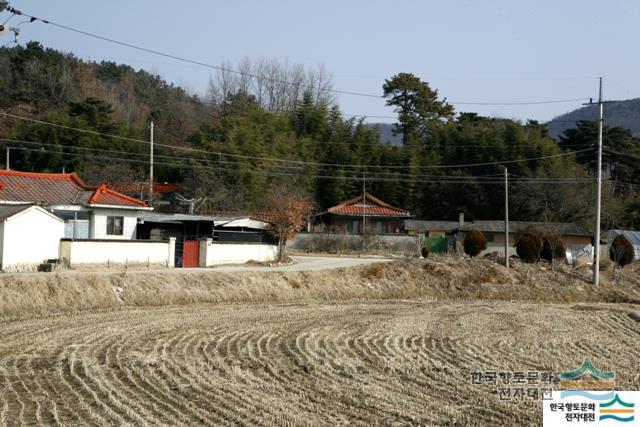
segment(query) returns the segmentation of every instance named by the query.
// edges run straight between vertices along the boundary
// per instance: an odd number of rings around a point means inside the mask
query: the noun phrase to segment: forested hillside
[[[331,91],[331,79],[323,69],[312,70],[265,60],[240,64],[237,68],[249,70],[246,74],[221,73],[213,78],[207,97],[194,96],[146,72],[108,62],[92,63],[34,44],[0,51],[0,112],[66,126],[57,127],[0,115],[0,136],[11,148],[12,169],[39,171],[76,171],[89,182],[146,180],[149,146],[136,140],[149,140],[149,121],[155,122],[157,181],[184,182],[184,196],[207,197],[200,210],[261,209],[270,188],[284,186],[313,195],[319,210],[361,193],[365,183],[367,191],[389,203],[409,209],[419,218],[452,220],[463,210],[469,219],[495,219],[503,217],[503,171],[508,165],[510,175],[511,218],[523,220],[575,221],[590,227],[593,215],[594,186],[592,176],[593,130],[588,123],[566,134],[560,145],[550,136],[545,125],[534,122],[523,123],[456,112],[434,91],[411,75],[402,73],[389,79],[379,93],[399,112],[398,135],[404,143],[398,146],[381,143],[377,129],[357,120],[343,117]],[[604,198],[604,227],[640,226],[635,182],[639,174],[637,158],[609,156]],[[615,146],[622,135],[621,151],[640,154],[638,139],[615,129],[606,131]],[[69,128],[80,128],[97,133],[82,133]],[[118,140],[102,134],[122,136]],[[265,78],[248,78],[248,73]]]
[[[604,121],[607,126],[614,127],[621,127],[628,130],[636,137],[640,137],[640,98],[632,99],[607,103],[604,109]],[[598,113],[596,105],[583,107],[559,116],[550,121],[548,125],[551,135],[558,138],[565,130],[574,127],[578,121],[592,121],[596,119]]]

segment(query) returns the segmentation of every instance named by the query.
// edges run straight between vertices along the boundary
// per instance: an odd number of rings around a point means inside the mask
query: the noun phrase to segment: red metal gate
[[[183,245],[183,250],[182,267],[187,268],[199,267],[199,240],[184,240]]]

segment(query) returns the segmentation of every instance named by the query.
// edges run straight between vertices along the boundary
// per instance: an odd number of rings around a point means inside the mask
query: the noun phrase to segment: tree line
[[[394,130],[403,139],[400,147],[381,140],[378,130],[361,119],[343,116],[332,92],[331,78],[322,67],[312,69],[271,60],[243,61],[241,74],[222,71],[211,79],[208,96],[198,97],[150,73],[110,62],[94,63],[32,43],[26,46],[0,50],[0,110],[70,127],[147,141],[149,120],[156,123],[156,174],[159,181],[183,183],[183,196],[201,198],[200,211],[264,209],[271,189],[285,187],[312,196],[318,211],[367,191],[393,205],[410,210],[419,219],[455,220],[461,210],[471,219],[500,219],[503,215],[504,188],[499,181],[507,165],[511,177],[510,194],[512,219],[535,221],[569,221],[592,227],[595,195],[594,172],[596,129],[593,122],[580,122],[555,141],[542,123],[480,116],[474,113],[458,112],[426,82],[407,72],[387,78],[380,92],[399,117]],[[75,171],[90,182],[137,181],[147,179],[147,144],[4,117],[0,119],[0,137],[32,143],[12,143],[12,169],[37,171]],[[640,165],[635,158],[613,152],[640,156],[640,141],[623,128],[606,128],[605,134],[603,227],[640,227],[640,199],[636,191]]]

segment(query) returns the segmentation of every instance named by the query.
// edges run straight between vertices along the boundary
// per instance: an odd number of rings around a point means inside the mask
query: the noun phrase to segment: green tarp
[[[447,253],[449,246],[449,238],[445,237],[427,237],[425,241],[425,247],[432,253]]]

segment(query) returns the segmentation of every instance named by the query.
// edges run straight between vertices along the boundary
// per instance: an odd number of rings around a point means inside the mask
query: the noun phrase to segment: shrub
[[[421,253],[422,257],[426,259],[430,253],[429,249],[426,247],[422,247],[421,249]]]
[[[610,255],[610,259],[621,267],[631,263],[634,259],[634,250],[633,246],[627,238],[620,233],[613,241],[611,245],[609,253]]]
[[[487,241],[485,236],[481,231],[476,229],[471,229],[466,235],[463,244],[465,253],[472,257],[474,257],[487,248]]]
[[[549,228],[546,228],[541,231],[543,237],[542,238],[543,245],[540,258],[553,262],[554,260],[563,259],[566,255],[566,247],[559,233],[554,230]]]
[[[516,250],[519,257],[525,262],[530,263],[534,263],[538,261],[542,252],[543,246],[543,239],[536,233],[529,231],[524,231],[518,239],[516,245]]]

